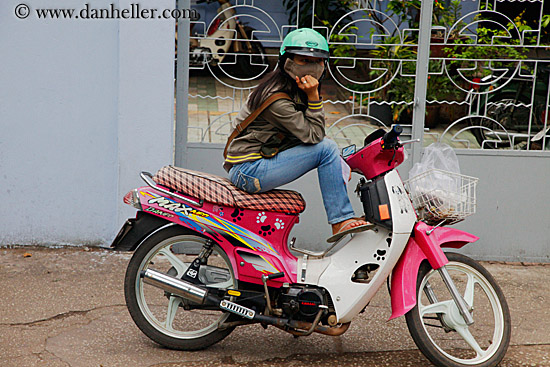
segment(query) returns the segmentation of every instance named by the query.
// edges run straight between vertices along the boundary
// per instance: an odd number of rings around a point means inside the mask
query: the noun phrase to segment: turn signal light
[[[134,207],[137,209],[142,210],[141,204],[139,199],[138,190],[134,189],[130,191],[124,196],[123,201],[124,203]]]

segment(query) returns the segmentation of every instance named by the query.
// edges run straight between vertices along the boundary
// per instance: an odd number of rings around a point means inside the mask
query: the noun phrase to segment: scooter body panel
[[[290,252],[286,245],[290,231],[298,220],[298,216],[290,214],[225,207],[205,202],[199,209],[176,199],[165,195],[149,187],[140,187],[137,191],[143,211],[157,216],[192,230],[204,236],[209,237],[220,245],[229,257],[236,275],[237,279],[262,285],[261,276],[265,274],[284,272],[285,276],[268,282],[268,286],[279,287],[284,283],[295,283],[297,279],[296,272],[296,265],[297,259]]]
[[[404,148],[401,147],[394,151],[392,150],[384,150],[381,146],[382,139],[380,138],[372,143],[364,147],[346,159],[346,161],[352,170],[363,174],[367,179],[371,179],[391,170],[400,165],[404,160]]]
[[[338,321],[344,323],[349,321],[365,307],[388,277],[404,250],[416,220],[416,215],[397,171],[392,171],[384,177],[389,196],[393,223],[393,232],[377,226],[376,231],[366,231],[357,234],[349,241],[328,258],[331,261],[327,264],[325,259],[312,259],[307,261],[306,268],[311,266],[322,273],[311,275],[307,280],[318,280],[315,284],[328,290],[333,300]],[[377,268],[376,274],[367,282],[351,280],[356,270],[366,265]],[[301,259],[298,268],[302,268],[305,259]],[[324,260],[323,267],[315,263]]]
[[[397,262],[409,238],[408,234],[392,234],[387,230],[379,228],[378,232],[368,231],[357,234],[337,252],[330,256],[330,262],[319,278],[317,285],[328,290],[332,298],[339,323],[344,323],[351,321],[369,302],[389,275],[393,267]],[[352,277],[357,269],[365,265],[378,266],[377,270],[367,282],[354,281]],[[309,260],[313,263],[317,260]]]

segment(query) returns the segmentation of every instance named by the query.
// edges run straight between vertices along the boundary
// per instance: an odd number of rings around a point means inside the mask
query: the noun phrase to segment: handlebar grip
[[[397,139],[399,135],[403,132],[403,128],[399,125],[394,125],[390,131],[385,134],[382,140],[383,140],[383,148],[391,148],[397,143]]]

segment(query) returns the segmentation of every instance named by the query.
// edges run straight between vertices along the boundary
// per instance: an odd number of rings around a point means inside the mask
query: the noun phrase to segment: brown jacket
[[[322,101],[309,101],[307,107],[300,102],[282,99],[275,102],[268,107],[237,137],[230,144],[227,151],[227,157],[224,163],[224,168],[228,171],[233,165],[262,158],[259,152],[263,143],[267,142],[271,137],[281,132],[286,135],[292,134],[305,144],[315,144],[321,142],[325,135],[325,119]],[[248,116],[253,112],[248,107],[247,103],[245,103],[232,124],[232,130]]]

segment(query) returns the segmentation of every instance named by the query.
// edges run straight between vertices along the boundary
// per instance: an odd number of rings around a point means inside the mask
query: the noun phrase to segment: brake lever
[[[412,139],[414,140],[400,141],[401,146],[402,145],[403,146],[407,144],[415,143],[416,142],[420,142],[420,139]]]
[[[396,155],[396,153],[399,148],[399,144],[397,144],[393,149],[393,153],[392,157],[388,163],[388,166],[391,166],[391,164],[394,160]]]

